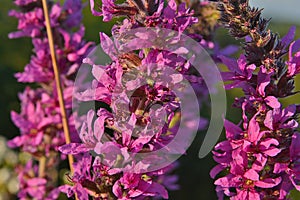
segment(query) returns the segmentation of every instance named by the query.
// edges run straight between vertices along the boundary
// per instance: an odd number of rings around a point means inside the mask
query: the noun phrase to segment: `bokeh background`
[[[19,134],[18,130],[13,124],[10,119],[10,111],[13,110],[19,111],[19,102],[17,96],[18,92],[23,91],[25,85],[18,83],[14,77],[15,72],[22,71],[30,59],[32,48],[31,39],[23,39],[9,40],[7,36],[9,32],[15,31],[17,26],[17,20],[7,16],[9,10],[14,8],[12,0],[1,0],[0,5],[0,136],[0,200],[12,200],[17,198],[13,194],[17,192],[17,183],[14,172],[14,168],[18,160],[24,160],[27,155],[21,154],[19,155],[14,151],[7,149],[5,142]],[[213,200],[217,198],[214,191],[213,181],[209,176],[209,171],[215,164],[212,158],[211,154],[203,159],[198,159],[198,152],[204,135],[200,133],[188,151],[187,155],[183,156],[180,160],[181,165],[176,172],[180,177],[179,182],[181,186],[180,190],[171,193],[170,199],[181,200],[190,199]],[[253,5],[264,8],[265,17],[272,17],[271,29],[275,32],[277,32],[282,36],[286,33],[291,25],[297,25],[297,38],[300,38],[300,0],[252,0]],[[84,9],[84,23],[86,27],[86,33],[85,40],[99,42],[99,31],[109,34],[113,23],[103,23],[101,18],[92,16],[88,6]],[[227,118],[232,121],[237,122],[241,119],[241,115],[238,109],[231,108],[232,101],[235,96],[241,96],[241,90],[234,90],[227,93],[228,97],[228,109]],[[222,46],[229,44],[240,44],[235,40],[228,35],[226,30],[219,29],[216,36]],[[300,95],[283,100],[283,103],[300,103]],[[299,193],[293,191],[293,199],[300,199]],[[296,81],[297,90],[300,90],[300,80]],[[224,134],[220,139],[224,139]]]

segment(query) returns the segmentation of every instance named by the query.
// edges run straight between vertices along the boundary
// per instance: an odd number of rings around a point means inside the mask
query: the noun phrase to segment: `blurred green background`
[[[25,85],[18,83],[14,77],[14,73],[21,71],[30,59],[32,48],[31,40],[26,38],[11,40],[7,37],[8,33],[15,31],[17,26],[17,20],[7,16],[8,10],[15,8],[11,0],[1,0],[0,7],[0,89],[1,93],[0,102],[0,134],[6,138],[10,139],[18,135],[19,131],[13,124],[10,119],[10,111],[13,110],[19,111],[19,102],[17,96],[18,92],[22,91]],[[212,159],[211,154],[203,159],[198,159],[198,152],[204,135],[199,135],[196,139],[186,155],[180,159],[181,165],[177,172],[180,177],[180,181],[181,189],[171,193],[170,199],[182,200],[189,199],[198,199],[211,200],[216,199],[214,188],[213,181],[209,176],[209,171],[215,164]],[[7,196],[7,192],[16,192],[14,185],[16,185],[15,179],[13,179],[12,171],[18,158],[14,152],[10,151],[5,148],[4,138],[0,136],[0,200],[16,199],[14,196]],[[88,6],[84,9],[84,23],[86,27],[86,40],[99,43],[99,31],[109,34],[112,23],[103,23],[101,18],[92,16]],[[227,118],[237,123],[241,118],[240,110],[231,108],[232,101],[236,95],[240,97],[241,93],[239,89],[228,92],[228,109]],[[219,30],[217,34],[217,39],[223,47],[229,44],[240,44],[228,35],[226,30]],[[271,27],[274,32],[278,32],[282,36],[287,32],[291,24],[284,22],[280,22],[273,21]],[[299,95],[285,100],[284,103],[300,103]],[[298,26],[297,38],[300,38],[300,26]],[[295,194],[294,199],[300,199],[300,195]],[[299,90],[299,81],[296,81],[297,90]],[[222,140],[225,134],[219,139]]]

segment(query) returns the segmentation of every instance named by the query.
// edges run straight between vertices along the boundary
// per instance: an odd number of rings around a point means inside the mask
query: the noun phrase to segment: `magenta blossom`
[[[39,0],[15,0],[15,2],[14,3],[19,6],[25,6],[29,4],[37,2]]]
[[[290,76],[294,76],[298,74],[299,74],[300,70],[300,40],[299,40],[292,42],[289,48],[289,53],[288,70],[288,75]]]
[[[270,133],[267,131],[261,131],[258,123],[256,120],[257,114],[250,121],[245,131],[230,122],[225,121],[226,136],[228,140],[220,143],[215,147],[214,156],[215,161],[219,163],[211,172],[211,176],[214,177],[220,172],[226,169],[229,169],[229,174],[222,178],[217,179],[215,183],[219,194],[219,198],[222,198],[223,193],[228,196],[230,196],[234,199],[260,199],[260,193],[258,188],[271,188],[278,185],[281,181],[281,177],[271,178],[267,177],[262,177],[259,175],[266,167],[268,158],[277,156],[282,151],[278,148],[279,142],[275,139],[270,137]]]
[[[75,172],[73,176],[69,176],[69,180],[74,184],[72,186],[68,185],[61,186],[60,190],[65,193],[70,197],[76,193],[77,197],[82,200],[88,200],[90,196],[97,198],[139,199],[142,199],[148,196],[152,197],[156,196],[160,196],[164,198],[168,198],[168,194],[165,187],[176,188],[176,185],[172,181],[171,175],[169,179],[168,175],[160,176],[173,168],[170,168],[147,174],[136,174],[119,172],[111,169],[101,163],[100,157],[96,157],[92,162],[92,156],[85,154],[77,158],[80,158],[78,162],[74,164]],[[158,180],[159,180],[167,185],[158,184]],[[160,179],[157,179],[159,175]],[[98,189],[102,187],[102,190]]]
[[[152,181],[151,178],[146,175],[132,174],[124,173],[126,174],[123,174],[122,178],[117,181],[116,182],[113,187],[113,193],[119,198],[117,199],[129,200],[133,198],[142,199],[143,199],[148,196],[163,197],[164,199],[168,199],[168,193],[166,189],[161,185],[157,183]],[[123,195],[125,190],[127,194],[126,196]]]
[[[223,63],[227,66],[230,71],[228,72],[223,72],[222,74],[224,82],[225,81],[234,81],[230,84],[226,85],[226,89],[238,88],[239,87],[243,88],[251,78],[253,72],[256,68],[257,67],[253,64],[251,65],[247,65],[247,63],[246,59],[244,55],[241,55],[241,56],[237,61],[233,59],[228,58],[224,56],[219,57]]]
[[[21,200],[25,200],[29,198],[35,198],[38,200],[54,200],[58,198],[59,194],[59,190],[56,188],[48,188],[46,185],[48,181],[46,178],[44,178],[38,177],[38,166],[34,164],[32,160],[29,160],[25,166],[24,167],[20,167],[17,169],[19,182],[20,191],[18,195],[18,196]]]
[[[22,102],[21,114],[17,114],[14,110],[11,114],[13,122],[17,125],[21,132],[21,136],[18,136],[7,143],[11,147],[22,147],[23,150],[32,153],[37,153],[42,145],[46,154],[48,154],[50,150],[56,150],[56,148],[64,143],[64,139],[61,121],[61,117],[57,103],[47,92],[42,89],[34,90],[29,89],[31,88],[26,88],[25,92],[19,96]]]

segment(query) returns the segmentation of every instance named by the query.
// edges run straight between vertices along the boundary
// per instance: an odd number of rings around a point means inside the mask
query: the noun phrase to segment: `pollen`
[[[38,130],[36,129],[31,129],[30,132],[31,135],[36,135],[38,132]]]
[[[249,180],[246,180],[245,184],[249,186],[249,185],[253,185],[253,181],[248,179]]]

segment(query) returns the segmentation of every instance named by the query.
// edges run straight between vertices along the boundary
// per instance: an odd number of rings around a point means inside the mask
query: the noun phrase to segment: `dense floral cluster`
[[[251,199],[287,199],[290,191],[295,188],[300,191],[300,135],[297,131],[298,125],[296,118],[300,106],[292,105],[284,107],[279,100],[294,94],[294,77],[300,73],[300,40],[294,41],[295,28],[291,28],[288,34],[282,38],[270,31],[267,26],[269,21],[261,17],[261,10],[250,8],[248,0],[225,0],[219,5],[206,1],[171,0],[167,2],[160,0],[127,0],[119,4],[114,0],[103,0],[100,6],[94,0],[90,0],[91,11],[94,15],[103,17],[105,23],[116,17],[123,17],[112,28],[113,41],[105,33],[100,33],[100,43],[103,51],[110,57],[111,61],[104,65],[97,64],[96,59],[87,56],[94,44],[84,41],[84,27],[81,23],[83,3],[79,0],[68,0],[62,5],[58,2],[47,1],[50,12],[50,22],[54,38],[56,58],[58,64],[71,136],[71,144],[66,144],[61,113],[51,58],[43,8],[41,0],[14,0],[19,9],[8,13],[19,20],[18,31],[9,35],[9,38],[30,37],[34,46],[33,55],[24,71],[16,74],[17,81],[25,83],[35,83],[38,87],[34,89],[27,87],[19,97],[21,101],[21,113],[11,112],[11,118],[20,131],[20,135],[9,141],[8,145],[12,148],[18,148],[30,154],[31,158],[26,165],[17,167],[20,190],[18,195],[20,199],[57,199],[60,191],[78,200],[99,199],[169,199],[168,191],[178,189],[178,176],[171,174],[178,164],[174,163],[158,169],[151,165],[167,161],[168,154],[184,154],[186,150],[187,137],[177,142],[174,149],[166,148],[176,138],[182,118],[181,101],[172,89],[184,90],[184,80],[187,80],[197,94],[200,106],[208,97],[208,91],[203,79],[188,60],[184,59],[180,54],[190,54],[182,47],[173,52],[156,48],[155,42],[162,42],[145,32],[135,32],[138,39],[130,41],[129,31],[139,28],[160,30],[165,29],[177,31],[169,41],[176,44],[185,33],[208,50],[216,62],[220,61],[228,67],[228,71],[222,73],[224,81],[228,83],[224,89],[242,88],[244,96],[235,100],[234,106],[242,110],[242,121],[237,125],[225,119],[226,140],[216,145],[213,154],[215,161],[219,164],[211,170],[211,178],[218,177],[215,183],[219,199],[223,199],[225,195],[237,200]],[[215,29],[223,23],[234,37],[245,39],[243,46],[245,52],[237,60],[226,57],[237,49],[232,46],[222,49],[212,41]],[[75,172],[65,175],[69,184],[56,187],[57,177],[56,167],[68,155],[76,157],[72,167]],[[81,89],[87,84],[75,84],[75,77],[80,82],[79,66],[83,63],[90,65],[93,78],[90,88]],[[96,102],[96,108],[82,113],[75,110],[73,100],[80,102]],[[205,129],[206,121],[197,119],[189,120],[189,125]],[[135,49],[125,53],[122,45],[129,41]],[[150,154],[162,149],[166,149],[162,155]],[[148,47],[142,47],[146,37]],[[288,52],[288,61],[283,59]],[[193,110],[194,103],[188,107]],[[175,76],[173,71],[180,72]]]
[[[92,66],[93,81],[90,88],[74,94],[79,101],[97,101],[101,106],[95,111],[91,110],[80,118],[79,135],[82,142],[63,145],[58,149],[65,154],[72,154],[78,157],[75,167],[75,173],[69,180],[74,184],[62,186],[59,188],[70,197],[75,194],[78,198],[84,200],[90,197],[102,199],[142,199],[153,197],[169,198],[167,190],[179,189],[176,183],[178,176],[168,174],[174,169],[175,165],[170,165],[162,169],[151,171],[151,165],[156,162],[161,162],[161,157],[153,155],[146,157],[138,158],[142,154],[156,151],[164,147],[173,140],[178,130],[180,115],[180,103],[171,88],[180,88],[183,77],[187,79],[202,96],[203,100],[207,98],[207,91],[203,84],[202,78],[195,75],[189,62],[174,53],[153,48],[138,48],[138,51],[132,51],[124,53],[117,48],[121,45],[104,34],[100,32],[100,43],[103,50],[113,61],[105,66],[96,64],[92,58],[85,58],[83,62]],[[183,3],[179,5],[173,0],[166,4],[162,1],[126,1],[121,4],[117,4],[113,1],[102,1],[101,12],[95,7],[96,3],[92,0],[90,2],[92,13],[97,16],[102,16],[105,22],[109,21],[114,17],[125,16],[124,20],[113,27],[112,34],[116,40],[124,42],[126,35],[130,30],[142,27],[149,28],[154,27],[178,31],[174,38],[180,37],[182,33],[191,34],[189,28],[198,21],[193,12]],[[193,37],[197,38],[199,42],[209,48],[214,49],[213,43],[200,35],[193,33]],[[183,145],[186,141],[182,139],[181,144],[177,144],[178,149],[170,149],[168,153],[181,154],[186,153]],[[172,76],[172,72],[166,74],[166,67],[180,72],[181,76]],[[137,88],[138,84],[142,82],[145,75],[148,75],[147,84]],[[131,45],[140,47],[141,40],[135,40]],[[157,74],[165,73],[160,83],[157,79]],[[206,123],[203,119],[200,128],[204,128]],[[96,158],[91,158],[90,151]],[[148,33],[142,33],[144,38]],[[230,53],[231,49],[223,52]],[[156,110],[155,105],[160,105]]]
[[[287,199],[290,191],[295,188],[299,190],[299,161],[300,157],[299,150],[299,134],[296,129],[298,125],[297,120],[297,105],[290,105],[284,108],[278,99],[294,94],[293,90],[294,86],[293,77],[299,73],[299,40],[292,43],[296,28],[291,28],[288,34],[281,39],[267,28],[267,20],[260,17],[262,11],[250,8],[247,1],[234,0],[225,2],[220,6],[223,16],[222,20],[228,27],[232,35],[238,38],[246,38],[245,48],[246,54],[242,54],[238,60],[220,57],[223,63],[227,66],[229,71],[223,73],[224,81],[230,81],[225,89],[242,88],[245,95],[236,99],[234,106],[243,109],[242,127],[225,120],[226,140],[216,145],[214,153],[214,160],[219,163],[210,173],[214,179],[219,172],[225,171],[225,176],[218,178],[215,182],[219,199],[224,199],[224,194],[232,199]],[[283,56],[289,47],[289,61],[283,62]]]
[[[72,79],[72,75],[76,72],[82,61],[83,57],[92,43],[87,43],[83,40],[84,32],[84,27],[81,23],[82,16],[81,14],[83,5],[82,5],[81,1],[66,1],[62,7],[59,3],[48,2],[51,4],[51,9],[50,13],[51,23],[55,37],[56,52],[61,75],[67,79]],[[19,31],[10,34],[9,38],[31,37],[34,48],[34,53],[29,64],[25,68],[24,72],[16,74],[18,81],[23,82],[29,82],[46,83],[53,82],[54,78],[48,41],[47,34],[45,30],[45,22],[41,0],[37,1],[26,1],[26,3],[22,1],[16,1],[16,5],[20,6],[21,11],[11,10],[9,15],[17,18],[19,21],[18,27]],[[76,31],[71,31],[72,29],[76,29]]]
[[[148,172],[149,163],[156,157],[147,158],[152,160],[132,160],[132,155],[140,153],[154,151],[163,147],[170,142],[176,133],[176,122],[179,112],[179,102],[169,89],[154,82],[136,89],[134,87],[138,81],[138,77],[127,82],[126,86],[119,94],[113,94],[128,74],[138,72],[138,74],[150,70],[152,64],[184,69],[187,65],[185,60],[173,54],[155,49],[149,49],[145,52],[142,48],[139,53],[131,52],[124,54],[118,52],[113,41],[103,33],[100,33],[101,46],[105,53],[109,55],[113,62],[106,66],[95,65],[89,57],[83,61],[93,66],[92,72],[94,77],[93,87],[76,95],[78,99],[84,101],[97,101],[108,105],[96,111],[91,110],[87,113],[86,118],[80,129],[80,137],[83,143],[73,143],[59,147],[64,154],[82,154],[85,161],[81,159],[76,163],[75,174],[70,180],[75,185],[61,187],[62,191],[66,192],[70,198],[75,192],[79,199],[88,199],[88,195],[102,199],[143,199],[147,197],[161,197],[167,200],[168,196],[167,189],[173,190],[178,188],[176,182],[179,177],[167,174],[174,169],[173,165],[156,171]],[[128,17],[119,25],[114,26],[113,33],[116,38],[120,38],[127,30],[140,27],[158,27],[167,28],[182,32],[196,20],[183,4],[178,7],[174,1],[170,1],[165,8],[163,1],[151,1],[146,5],[137,4],[140,1],[129,1],[121,5],[117,5],[111,1],[102,1],[102,13],[92,10],[94,14],[103,16],[103,21],[109,21],[114,16],[124,15]],[[123,104],[130,107],[128,113],[118,106]],[[89,151],[95,152],[97,156],[93,163]],[[163,105],[158,109],[151,109],[154,104]],[[130,99],[126,96],[132,89],[134,92]],[[94,10],[94,1],[91,1],[91,6]],[[166,110],[166,119],[162,116]],[[112,114],[111,109],[115,111],[116,115]]]
[[[162,148],[172,140],[176,134],[180,112],[179,102],[171,90],[162,85],[153,82],[138,89],[130,99],[126,98],[126,92],[131,92],[136,80],[132,80],[122,93],[118,94],[118,101],[113,101],[113,91],[120,86],[123,76],[138,69],[147,73],[149,66],[154,63],[163,67],[168,66],[179,71],[189,79],[195,85],[203,84],[201,79],[191,75],[189,63],[174,54],[156,49],[143,49],[138,53],[132,52],[125,54],[119,54],[118,49],[111,48],[115,45],[105,34],[101,33],[101,44],[104,50],[114,62],[106,66],[95,65],[92,60],[86,58],[84,62],[93,65],[94,85],[95,92],[87,90],[77,95],[79,100],[101,102],[106,105],[95,112],[91,110],[85,116],[81,117],[79,135],[81,144],[75,129],[74,116],[71,111],[75,76],[84,56],[88,53],[92,43],[88,43],[83,40],[84,28],[81,23],[82,15],[82,3],[78,0],[74,1],[68,0],[62,5],[51,1],[47,2],[50,9],[50,22],[55,41],[55,51],[64,93],[64,99],[69,121],[69,126],[73,143],[64,146],[65,141],[53,70],[45,24],[45,19],[41,0],[16,0],[15,4],[21,9],[12,11],[8,14],[19,19],[18,32],[9,34],[9,38],[31,37],[34,48],[34,54],[24,71],[16,74],[17,81],[27,83],[38,83],[40,87],[36,89],[26,88],[24,93],[20,94],[21,106],[21,113],[12,112],[11,116],[13,121],[20,130],[21,135],[8,142],[9,146],[13,148],[18,147],[23,151],[30,153],[32,157],[25,166],[18,167],[20,187],[19,198],[24,199],[30,198],[43,199],[57,199],[60,191],[83,200],[93,197],[97,199],[143,199],[147,197],[161,197],[167,199],[168,195],[167,189],[172,190],[178,189],[177,176],[168,174],[174,169],[175,165],[171,165],[159,170],[147,172],[148,162],[130,161],[130,154],[149,152]],[[112,1],[102,1],[102,12],[94,11],[94,1],[90,1],[93,14],[103,16],[103,21],[109,21],[115,16],[124,16],[128,17],[119,25],[115,25],[112,32],[116,38],[120,38],[130,29],[141,27],[155,27],[171,29],[181,34],[198,21],[193,12],[186,8],[185,4],[177,5],[175,1],[171,1],[165,6],[163,1],[150,1],[146,3],[139,1],[127,1],[119,6]],[[75,154],[76,160],[74,167],[74,174],[67,175],[70,184],[55,188],[56,179],[47,168],[55,169],[65,154]],[[180,77],[173,77],[167,85],[180,88]],[[198,34],[197,39],[210,48],[214,48],[212,42],[207,42]],[[118,105],[124,103],[132,105],[126,114]],[[121,117],[127,114],[129,122],[119,124]],[[158,109],[151,109],[154,104],[163,105]],[[110,109],[116,111],[117,115],[113,116]],[[91,151],[97,154],[94,158],[90,153]],[[58,149],[64,154],[58,155]],[[135,130],[136,124],[141,129]],[[181,149],[180,154],[185,152]]]
[[[19,95],[21,103],[21,113],[12,112],[11,117],[16,126],[20,129],[21,135],[16,137],[7,143],[12,148],[20,147],[22,151],[32,154],[32,158],[25,167],[18,167],[20,187],[19,198],[24,199],[32,198],[41,199],[56,199],[59,194],[59,190],[54,188],[57,180],[52,177],[51,170],[45,170],[46,168],[55,169],[59,163],[60,159],[64,159],[65,155],[58,155],[58,147],[64,144],[65,140],[62,123],[62,119],[59,105],[53,69],[46,30],[45,21],[42,4],[41,0],[16,0],[15,3],[20,9],[10,11],[9,15],[15,17],[19,20],[18,28],[18,32],[9,34],[9,38],[30,37],[34,46],[33,55],[30,62],[25,68],[24,72],[17,73],[16,76],[19,82],[30,83],[37,83],[39,87],[35,89],[27,87],[23,93]],[[51,25],[54,33],[56,54],[64,92],[64,97],[67,113],[69,120],[70,131],[73,133],[71,137],[74,142],[79,140],[75,130],[74,122],[71,110],[74,76],[84,57],[87,53],[92,45],[92,43],[88,43],[83,40],[84,32],[84,27],[81,23],[83,6],[80,0],[68,0],[62,5],[59,3],[47,2],[50,9]]]

